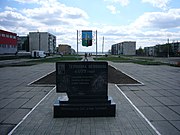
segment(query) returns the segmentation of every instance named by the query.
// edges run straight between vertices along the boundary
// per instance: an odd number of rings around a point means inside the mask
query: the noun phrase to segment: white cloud
[[[27,14],[27,16],[32,17],[41,17],[41,18],[49,16],[50,17],[60,17],[76,19],[81,18],[88,19],[88,17],[87,13],[82,10],[78,8],[70,7],[68,7],[63,4],[61,4],[57,2],[58,3],[53,4],[52,6],[51,3],[42,5],[41,7],[30,9],[25,9],[24,8],[23,13]]]
[[[38,0],[13,0],[20,3],[38,3],[40,1]]]
[[[76,44],[76,41],[73,41],[73,39],[76,39],[76,31],[77,29],[81,29],[83,27],[88,27],[89,24],[88,20],[89,16],[86,12],[79,8],[67,6],[63,4],[62,4],[56,0],[31,0],[33,1],[27,0],[15,0],[17,1],[21,4],[27,4],[36,3],[36,8],[24,8],[20,10],[10,7],[6,7],[5,6],[4,11],[0,12],[0,24],[1,28],[7,30],[16,32],[19,35],[26,35],[30,32],[39,30],[40,31],[47,31],[57,36],[57,44],[62,43]],[[74,37],[71,35],[75,35]]]
[[[153,5],[153,6],[164,10],[168,8],[167,7],[168,3],[172,0],[142,0],[143,3],[149,3]]]
[[[141,46],[154,45],[160,43],[166,42],[167,37],[169,37],[176,40],[179,39],[180,32],[176,30],[180,30],[180,9],[172,9],[162,12],[153,12],[145,13],[136,19],[133,23],[125,25],[120,25],[112,26],[104,24],[89,22],[89,17],[87,13],[80,8],[72,7],[62,4],[56,0],[33,0],[30,2],[37,2],[36,8],[28,8],[20,10],[16,9],[12,7],[4,7],[5,11],[0,12],[0,28],[3,29],[16,32],[20,35],[25,35],[32,31],[47,31],[57,36],[57,44],[61,43],[65,43],[70,44],[72,48],[76,49],[76,30],[88,29],[97,30],[98,32],[98,44],[102,44],[102,36],[105,36],[105,51],[107,51],[111,46],[114,43],[130,40],[137,41],[137,47]],[[118,13],[116,6],[119,1],[117,0],[113,0],[111,4],[107,8],[113,13]],[[95,45],[90,48],[84,48],[79,44],[79,51],[95,51]],[[28,1],[25,0],[15,0],[24,4]],[[101,45],[99,45],[97,50],[101,50]],[[171,29],[177,29],[174,31]]]
[[[111,12],[113,14],[119,13],[119,12],[116,8],[116,7],[112,5],[108,5],[107,7]]]
[[[150,28],[161,29],[178,28],[180,27],[180,9],[171,9],[165,12],[149,12],[145,13],[141,16],[138,18],[137,18],[135,22],[131,24],[133,26],[131,27],[140,28]]]
[[[107,1],[111,3],[118,3],[122,6],[126,6],[130,3],[129,0],[105,0],[103,1]]]
[[[16,11],[17,9],[16,8],[12,8],[12,7],[7,6],[6,5],[5,10],[12,11]]]
[[[18,20],[16,21],[20,20],[24,20],[25,17],[20,13],[12,11],[3,11],[5,12],[0,12],[0,21],[7,20],[5,19],[10,20],[15,20],[13,21]]]
[[[39,22],[49,25],[53,26],[54,25],[71,25],[69,24],[75,25],[73,24],[80,25],[86,25],[87,23],[87,21],[86,21],[89,17],[86,12],[78,8],[73,7],[69,7],[56,1],[53,1],[56,3],[51,3],[51,0],[49,3],[47,2],[42,3],[42,5],[40,7],[31,9],[23,9],[22,12],[24,14],[28,17],[33,19]]]

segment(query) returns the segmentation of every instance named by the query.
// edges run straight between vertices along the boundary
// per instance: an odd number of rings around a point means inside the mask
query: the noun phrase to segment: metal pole
[[[39,52],[40,50],[40,32],[38,32],[39,34]]]
[[[104,46],[104,37],[103,35],[102,47],[102,54],[103,56]]]
[[[97,56],[97,29],[96,31],[96,58]]]
[[[78,55],[78,29],[77,31],[77,57]]]
[[[167,50],[168,48],[167,53],[168,53],[167,56],[169,59],[169,37],[168,39],[168,43]]]

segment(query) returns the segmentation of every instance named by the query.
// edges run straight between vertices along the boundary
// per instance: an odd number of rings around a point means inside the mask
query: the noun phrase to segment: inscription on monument
[[[107,76],[108,70],[108,66],[106,62],[100,62],[102,63],[96,62],[61,62],[56,64],[57,71],[56,75],[57,77],[56,83],[57,81],[57,92],[67,92],[68,95],[77,95],[75,96],[82,95],[107,95],[107,85],[108,81]]]

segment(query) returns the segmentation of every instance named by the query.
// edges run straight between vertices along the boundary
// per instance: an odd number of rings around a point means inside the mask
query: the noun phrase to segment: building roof
[[[2,30],[0,28],[0,32],[3,33],[14,35],[16,36],[18,34],[13,32]]]

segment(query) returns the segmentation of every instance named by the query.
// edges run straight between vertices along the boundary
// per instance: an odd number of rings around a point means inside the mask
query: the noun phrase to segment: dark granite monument
[[[54,116],[55,118],[60,117],[88,117],[115,116],[116,109],[116,105],[113,101],[111,97],[108,97],[108,63],[106,62],[57,62],[56,65],[56,91],[57,93],[66,92],[67,96],[63,97],[59,97],[56,101],[54,105]]]

